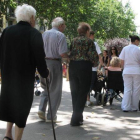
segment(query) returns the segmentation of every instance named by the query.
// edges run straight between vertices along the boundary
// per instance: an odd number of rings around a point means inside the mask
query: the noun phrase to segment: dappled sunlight
[[[91,97],[91,99],[93,102],[93,106],[89,107],[85,107],[83,114],[83,117],[84,121],[82,126],[78,127],[72,127],[70,124],[71,117],[72,113],[72,103],[70,91],[66,89],[69,88],[69,82],[65,80],[63,82],[64,85],[61,104],[57,113],[57,120],[62,122],[54,124],[56,135],[57,140],[91,140],[98,139],[96,138],[103,140],[139,140],[140,126],[140,112],[130,112],[126,113],[122,112],[121,107],[121,102],[114,100],[113,104],[111,107],[108,103],[106,106],[98,105],[97,107],[95,98]],[[28,116],[27,124],[23,137],[24,140],[29,140],[28,137],[33,136],[35,140],[53,140],[53,134],[52,125],[51,123],[47,123],[39,118],[37,113],[40,100],[40,96],[34,96],[34,100],[32,106],[29,117]],[[6,123],[0,121],[0,140],[4,136],[6,127]],[[47,115],[47,110],[46,113]]]
[[[6,122],[2,121],[0,121],[0,131],[2,129],[6,129]]]

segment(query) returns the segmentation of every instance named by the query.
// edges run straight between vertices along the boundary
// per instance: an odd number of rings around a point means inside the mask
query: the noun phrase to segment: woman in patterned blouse
[[[70,86],[72,98],[73,112],[70,125],[71,124],[73,126],[78,126],[83,124],[83,113],[84,107],[86,102],[87,94],[90,88],[92,73],[92,66],[97,66],[98,64],[98,55],[96,51],[95,46],[92,40],[90,39],[89,38],[89,34],[91,29],[90,25],[84,22],[81,23],[80,22],[77,30],[79,35],[79,36],[73,39],[70,49],[70,59],[69,70],[70,82]]]

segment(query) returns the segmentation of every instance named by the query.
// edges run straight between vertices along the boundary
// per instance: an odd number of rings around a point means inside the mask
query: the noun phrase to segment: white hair
[[[59,27],[59,25],[64,24],[65,24],[65,21],[62,19],[64,18],[58,17],[54,19],[53,19],[52,23],[52,27]]]
[[[30,19],[33,15],[34,18],[36,15],[36,11],[32,6],[25,4],[21,5],[23,6],[17,6],[16,11],[15,9],[15,14],[17,22],[22,21],[30,22]]]

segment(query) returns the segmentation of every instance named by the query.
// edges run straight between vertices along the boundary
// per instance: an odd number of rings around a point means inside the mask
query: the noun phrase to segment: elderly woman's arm
[[[32,50],[34,57],[36,65],[38,71],[41,76],[41,77],[46,78],[48,77],[49,71],[48,71],[45,59],[45,54],[43,46],[43,41],[41,33],[39,33],[36,29],[36,31],[34,30],[32,34],[31,41],[32,46]]]

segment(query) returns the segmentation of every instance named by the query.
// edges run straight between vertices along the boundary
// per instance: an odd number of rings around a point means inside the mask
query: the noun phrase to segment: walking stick
[[[49,81],[46,77],[46,82],[48,95],[49,101],[50,110],[51,118],[52,126],[53,130],[54,140],[56,140],[56,138],[54,126],[53,118],[52,113],[51,102],[50,98],[49,85]]]

